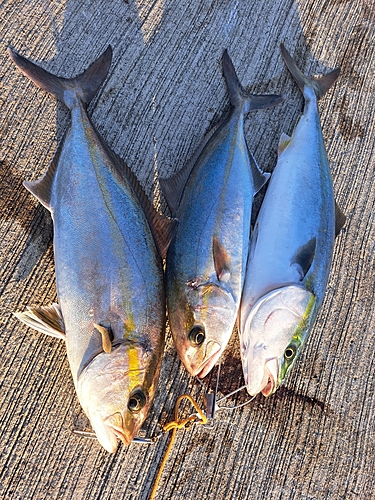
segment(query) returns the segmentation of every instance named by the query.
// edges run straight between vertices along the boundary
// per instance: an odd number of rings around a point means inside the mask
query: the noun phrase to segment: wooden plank
[[[243,409],[219,411],[213,430],[198,425],[180,431],[164,472],[157,498],[164,499],[371,499],[374,495],[374,329],[374,257],[375,253],[374,188],[374,2],[366,1],[268,0],[223,2],[209,0],[188,2],[159,0],[100,0],[2,1],[0,5],[1,46],[0,177],[1,353],[0,390],[0,499],[147,499],[168,440],[164,435],[156,445],[120,447],[114,455],[107,454],[96,441],[73,435],[73,416],[82,429],[87,424],[75,396],[63,343],[26,329],[11,314],[27,305],[46,304],[56,300],[52,243],[52,226],[49,214],[22,188],[23,179],[36,179],[45,169],[68,122],[68,112],[19,73],[5,54],[8,44],[55,73],[69,77],[81,72],[111,43],[115,55],[108,79],[93,104],[93,120],[108,144],[127,161],[158,206],[167,211],[158,187],[157,176],[168,176],[182,167],[211,126],[229,105],[220,66],[221,53],[227,47],[242,83],[254,92],[285,93],[286,103],[274,110],[258,111],[247,118],[245,128],[249,146],[264,169],[271,172],[276,162],[278,140],[282,131],[291,133],[302,108],[302,97],[283,65],[278,46],[282,40],[307,73],[320,73],[341,65],[342,78],[320,103],[322,126],[332,170],[336,198],[349,220],[336,242],[334,260],[324,304],[310,338],[286,385],[269,399],[259,396]],[[189,391],[202,403],[201,391],[179,363],[169,334],[156,402],[143,428],[149,436],[172,417],[174,403],[179,395]],[[243,383],[236,333],[224,357],[219,394],[226,394]],[[246,395],[241,393],[228,399],[229,406],[246,401]],[[207,382],[213,388],[216,378],[216,368]],[[255,201],[259,208],[262,194]]]

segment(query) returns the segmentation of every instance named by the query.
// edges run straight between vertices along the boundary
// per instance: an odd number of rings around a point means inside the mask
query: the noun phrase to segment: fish
[[[244,287],[238,318],[238,326],[243,373],[247,390],[252,397],[261,392],[265,397],[273,394],[284,381],[295,362],[311,330],[323,300],[330,271],[335,238],[345,223],[345,216],[335,201],[330,170],[319,117],[318,100],[335,84],[340,72],[339,67],[320,78],[308,77],[301,72],[285,47],[281,44],[281,56],[304,96],[304,109],[291,137],[283,133],[280,139],[277,163],[270,180],[252,234]]]
[[[54,228],[53,243],[58,303],[46,306],[28,307],[26,311],[15,313],[16,317],[34,329],[65,341],[68,359],[78,399],[90,422],[100,444],[110,453],[115,453],[120,440],[128,446],[145,420],[154,399],[160,373],[164,347],[166,310],[162,261],[175,224],[157,213],[133,173],[123,160],[108,147],[95,128],[87,113],[87,107],[106,78],[112,61],[112,49],[109,45],[107,50],[80,75],[70,79],[55,76],[9,48],[10,57],[19,69],[38,86],[54,96],[70,109],[71,122],[46,172],[39,180],[23,184],[50,211]]]
[[[168,317],[175,348],[182,362],[190,374],[202,378],[208,374],[224,350],[232,333],[236,320],[243,284],[249,244],[251,214],[253,197],[268,180],[270,174],[262,172],[249,154],[244,133],[244,115],[251,111],[275,106],[283,101],[283,97],[276,95],[251,95],[242,88],[227,50],[222,55],[222,67],[232,108],[208,134],[189,162],[175,175],[167,179],[160,179],[161,188],[172,215],[178,220],[178,226],[168,250],[166,262],[166,288]]]

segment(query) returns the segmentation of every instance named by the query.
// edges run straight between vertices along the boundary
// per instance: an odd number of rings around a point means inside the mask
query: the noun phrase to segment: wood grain
[[[221,53],[227,47],[243,85],[254,92],[286,94],[287,101],[277,109],[255,112],[245,120],[247,142],[263,169],[271,172],[277,160],[277,145],[281,132],[291,133],[302,109],[302,96],[284,68],[278,48],[282,40],[305,72],[319,74],[340,65],[343,75],[320,104],[323,132],[330,161],[337,200],[349,219],[336,242],[333,265],[324,304],[302,355],[283,388],[267,400],[261,396],[241,409],[219,411],[213,430],[197,425],[179,432],[161,481],[157,499],[373,499],[375,490],[374,311],[375,218],[374,159],[375,6],[373,0],[274,0],[195,1],[159,0],[27,0],[0,1],[0,140],[0,267],[1,271],[0,358],[0,499],[147,499],[168,439],[164,435],[156,445],[121,447],[111,456],[95,441],[72,434],[73,423],[83,429],[87,424],[76,399],[63,343],[25,328],[11,314],[30,305],[44,305],[56,300],[52,243],[52,225],[49,215],[22,186],[23,179],[34,180],[45,170],[70,119],[66,110],[19,73],[6,55],[8,44],[57,74],[70,77],[84,70],[110,43],[115,51],[110,74],[91,107],[94,122],[109,146],[126,160],[158,207],[168,213],[158,186],[158,176],[169,176],[184,165],[211,126],[229,106],[220,66]],[[172,417],[174,402],[181,393],[190,392],[202,402],[201,390],[182,368],[168,334],[161,379],[155,403],[143,429],[151,436]],[[236,332],[224,357],[219,394],[226,394],[243,383]],[[228,405],[244,402],[247,396],[241,393],[228,399]],[[216,368],[207,382],[212,388],[216,380]],[[258,209],[263,192],[255,200]]]

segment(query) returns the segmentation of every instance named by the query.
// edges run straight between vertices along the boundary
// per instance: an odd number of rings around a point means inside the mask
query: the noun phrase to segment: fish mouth
[[[115,435],[117,439],[124,443],[125,445],[129,445],[131,443],[132,439],[131,433],[125,432],[124,427],[123,417],[120,413],[116,413],[108,417],[105,421],[105,425],[108,431]]]
[[[210,356],[200,365],[196,371],[196,376],[199,378],[204,378],[211,370],[219,358],[221,354],[221,345],[216,342],[212,342],[212,345],[210,349]],[[212,353],[213,349],[215,349],[214,352],[213,351]],[[207,352],[208,348],[206,351]]]
[[[255,390],[248,386],[248,391],[251,396],[255,396],[260,393],[267,397],[273,394],[276,390],[278,386],[278,375],[279,369],[278,358],[276,357],[266,361],[264,365],[263,376],[261,381]]]
[[[278,386],[278,358],[272,358],[265,363],[264,371],[264,375],[262,383],[262,387],[259,392],[261,392],[266,398],[275,392]]]

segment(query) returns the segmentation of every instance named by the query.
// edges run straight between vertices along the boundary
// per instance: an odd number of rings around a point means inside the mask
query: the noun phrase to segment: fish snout
[[[279,367],[278,358],[274,357],[265,361],[261,360],[252,364],[248,364],[249,360],[246,359],[246,362],[244,366],[244,375],[246,387],[248,392],[251,396],[255,396],[260,393],[267,397],[274,393],[278,387],[278,381]]]
[[[220,355],[221,351],[221,345],[215,341],[208,341],[207,343],[200,346],[189,346],[184,353],[181,353],[180,356],[185,366],[185,367],[192,376],[197,376],[202,379],[213,367]]]
[[[103,422],[109,434],[115,436],[116,440],[120,440],[122,442],[126,445],[129,445],[132,440],[131,432],[130,434],[129,431],[125,431],[124,421],[123,416],[119,413],[115,413],[109,417]]]
[[[221,353],[222,347],[221,349],[221,344],[213,340],[207,342],[205,352],[203,363],[199,366],[197,374],[198,378],[204,378],[211,370],[219,358]]]

